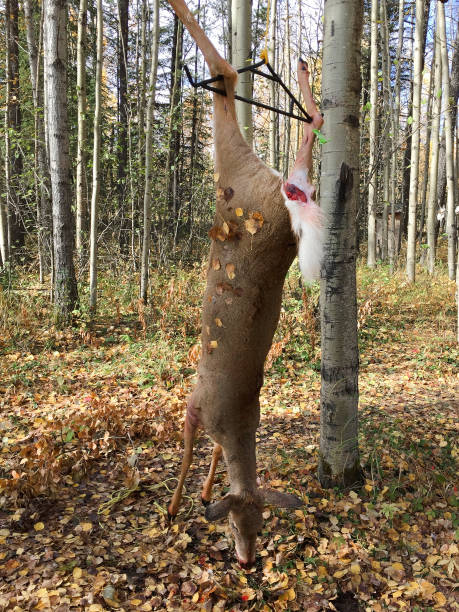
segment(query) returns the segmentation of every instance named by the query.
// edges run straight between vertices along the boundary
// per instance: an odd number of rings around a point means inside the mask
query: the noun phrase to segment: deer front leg
[[[187,413],[184,426],[184,452],[181,466],[181,470],[177,486],[175,490],[171,501],[168,507],[168,514],[170,518],[173,518],[178,512],[182,496],[182,492],[184,483],[187,473],[192,461],[193,448],[196,431],[198,426],[197,422],[190,418],[188,411]]]
[[[204,482],[201,494],[201,499],[204,505],[208,505],[211,499],[211,494],[215,476],[217,466],[222,454],[222,446],[215,442],[213,449],[211,463],[208,476]]]
[[[315,138],[314,130],[320,129],[323,123],[323,119],[314,102],[309,84],[309,72],[306,62],[299,60],[298,67],[298,79],[301,91],[304,97],[307,109],[312,118],[312,123],[306,123],[304,128],[303,141],[297,154],[294,166],[282,189],[283,196],[291,218],[292,228],[298,239],[298,255],[301,272],[306,282],[319,278],[322,255],[323,235],[323,216],[315,201],[316,190],[311,181],[312,159],[312,151]]]

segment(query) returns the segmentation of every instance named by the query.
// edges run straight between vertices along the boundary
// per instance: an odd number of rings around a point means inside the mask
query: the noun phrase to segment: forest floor
[[[360,385],[360,450],[366,479],[361,489],[354,491],[323,490],[317,479],[319,427],[320,350],[316,315],[317,287],[303,294],[295,271],[288,278],[281,321],[267,365],[265,385],[262,391],[262,420],[258,434],[258,473],[264,485],[302,495],[304,507],[293,512],[266,508],[264,530],[259,539],[256,567],[249,571],[241,570],[236,562],[228,524],[206,522],[198,493],[209,464],[211,442],[203,433],[199,437],[181,514],[170,526],[165,512],[181,459],[181,434],[186,398],[192,387],[198,353],[199,317],[204,270],[200,267],[153,279],[152,306],[139,307],[135,287],[122,276],[101,279],[99,315],[91,325],[83,308],[73,329],[59,331],[52,326],[46,295],[21,278],[14,279],[15,291],[0,290],[0,610],[145,610],[308,610],[410,610],[457,610],[458,562],[457,415],[459,392],[458,346],[456,342],[454,284],[441,272],[432,280],[419,269],[417,285],[409,286],[401,273],[391,277],[384,266],[372,272],[359,269]],[[218,473],[215,496],[224,494],[227,481],[223,466]]]

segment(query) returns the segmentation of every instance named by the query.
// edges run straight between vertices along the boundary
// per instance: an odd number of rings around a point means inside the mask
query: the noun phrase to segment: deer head
[[[254,564],[256,552],[256,538],[262,527],[263,523],[262,513],[264,505],[268,504],[283,508],[297,508],[303,505],[302,500],[293,495],[273,490],[258,489],[255,493],[245,492],[241,494],[228,494],[223,499],[208,506],[205,515],[208,521],[218,520],[228,516],[230,525],[235,541],[236,554],[241,567],[247,568]]]

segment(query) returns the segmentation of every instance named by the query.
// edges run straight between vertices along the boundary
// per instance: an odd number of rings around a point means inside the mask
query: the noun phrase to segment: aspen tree
[[[440,40],[440,44],[442,71],[442,91],[444,123],[446,174],[447,179],[446,186],[447,195],[446,218],[446,224],[448,243],[448,273],[451,280],[455,279],[455,242],[456,234],[454,196],[455,187],[454,182],[453,133],[450,104],[450,93],[449,66],[447,48],[444,6],[443,1],[437,0],[438,33]]]
[[[42,43],[42,19],[40,19],[39,33],[40,32],[38,45],[36,40],[34,18],[38,4],[33,0],[24,0],[23,6],[27,40],[28,55],[32,89],[32,94],[34,109],[34,137],[35,159],[34,177],[37,206],[37,223],[39,266],[39,273],[40,283],[44,283],[44,276],[50,269],[50,258],[52,225],[51,220],[50,181],[48,162],[46,154],[43,112],[43,92],[40,82],[40,62]]]
[[[422,79],[423,52],[424,10],[424,0],[416,0],[416,17],[414,51],[413,86],[412,140],[411,143],[411,156],[410,179],[408,214],[407,262],[406,269],[408,280],[415,283],[416,245],[416,216],[418,189],[419,165],[420,125],[420,114]]]
[[[377,144],[376,140],[377,136],[377,106],[378,82],[378,0],[371,0],[371,45],[370,68],[370,118],[369,141],[369,170],[368,193],[368,245],[367,264],[370,268],[374,268],[376,264],[376,221],[377,181],[376,158]]]
[[[45,0],[44,20],[46,109],[51,182],[52,190],[54,269],[54,299],[56,322],[66,324],[78,302],[78,297],[73,258],[73,224],[71,210],[69,142],[67,107],[67,27],[67,0]]]
[[[78,19],[77,50],[77,100],[78,106],[77,115],[78,129],[77,146],[76,169],[76,246],[78,262],[81,268],[83,262],[84,254],[84,237],[87,230],[87,195],[86,172],[86,115],[87,111],[86,88],[86,71],[85,67],[86,59],[86,51],[87,7],[87,0],[80,0]]]
[[[399,0],[398,21],[398,33],[396,57],[396,65],[394,89],[393,126],[393,142],[398,148],[400,115],[400,82],[401,60],[403,45],[404,21],[404,0]],[[398,250],[398,245],[396,240],[395,223],[395,204],[397,192],[398,156],[396,150],[392,155],[391,174],[392,192],[393,196],[391,204],[391,217],[389,233],[389,251],[390,269],[393,274],[394,271],[396,258]],[[399,231],[401,235],[401,226]]]
[[[270,111],[269,138],[269,163],[272,168],[279,169],[279,152],[278,148],[279,128],[279,117],[275,111]],[[276,69],[277,54],[276,51],[276,36],[277,14],[277,0],[270,0],[269,31],[269,43],[268,54],[269,62],[274,69]],[[275,107],[277,103],[276,98],[276,83],[270,80],[270,104]]]
[[[358,361],[356,283],[356,226],[355,222],[359,192],[359,115],[361,82],[360,69],[360,47],[362,24],[362,3],[358,0],[327,0],[325,8],[322,90],[323,108],[325,113],[324,132],[327,141],[322,148],[321,183],[321,204],[326,220],[325,256],[322,264],[321,277],[322,374],[319,476],[322,486],[350,486],[361,479],[358,443]]]
[[[438,10],[437,17],[435,40],[434,86],[434,91],[432,111],[431,146],[431,156],[429,170],[429,192],[427,206],[427,243],[428,247],[427,260],[427,267],[430,275],[434,274],[435,260],[436,236],[437,187],[438,166],[439,148],[439,139],[441,104],[441,99],[442,95],[441,86],[442,73],[441,64],[440,39],[438,33]]]
[[[97,0],[96,6],[97,12],[97,45],[95,92],[94,131],[93,158],[93,171],[91,205],[90,232],[90,300],[89,302],[90,310],[94,313],[97,307],[97,241],[98,237],[97,232],[98,213],[100,186],[100,161],[101,139],[101,91],[103,59],[103,23],[102,0]]]
[[[251,50],[251,0],[232,0],[232,64],[236,69],[247,66],[252,60],[250,56]],[[253,139],[252,106],[243,102],[236,101],[236,107],[238,119],[243,134],[249,145],[252,145]],[[250,99],[252,95],[252,80],[250,72],[246,72],[239,75],[237,87],[237,93],[242,96]]]
[[[153,171],[152,156],[153,148],[153,128],[158,58],[159,28],[159,0],[154,0],[153,15],[153,25],[151,49],[151,60],[149,81],[147,94],[148,98],[146,117],[146,128],[145,141],[146,145],[145,156],[145,180],[143,222],[143,244],[142,249],[141,272],[140,298],[145,305],[148,298],[149,258],[151,238],[151,213],[152,193]]]

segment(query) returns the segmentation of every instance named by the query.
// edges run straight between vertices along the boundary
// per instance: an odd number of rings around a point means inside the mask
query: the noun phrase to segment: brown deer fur
[[[215,171],[217,198],[214,225],[210,232],[212,239],[202,314],[202,356],[198,369],[198,381],[188,403],[184,434],[185,450],[179,482],[169,508],[170,515],[174,516],[178,511],[184,479],[191,461],[194,435],[197,427],[201,425],[216,443],[210,472],[203,489],[203,501],[209,501],[216,466],[222,450],[229,474],[230,492],[224,499],[209,506],[205,515],[210,519],[222,518],[228,514],[236,542],[236,552],[242,565],[254,562],[256,533],[262,525],[262,503],[273,503],[285,507],[297,507],[302,501],[294,496],[274,491],[259,490],[257,486],[255,436],[259,421],[259,394],[263,381],[263,367],[279,318],[284,279],[297,251],[297,244],[281,189],[283,182],[281,177],[262,162],[247,144],[240,131],[235,114],[234,93],[238,74],[216,51],[190,13],[183,0],[169,0],[176,13],[188,29],[203,53],[212,75],[223,74],[226,96],[214,94]],[[301,154],[309,160],[313,137],[310,129],[307,151]]]

